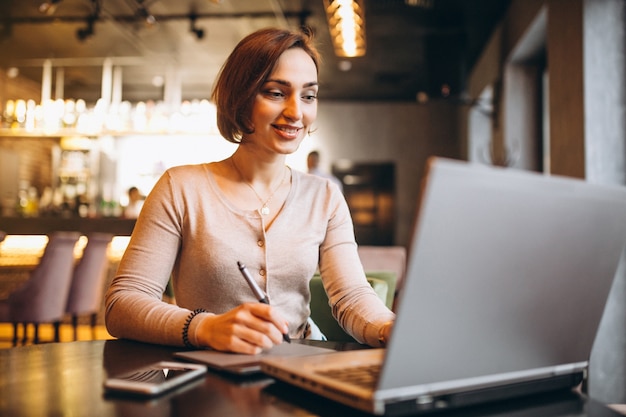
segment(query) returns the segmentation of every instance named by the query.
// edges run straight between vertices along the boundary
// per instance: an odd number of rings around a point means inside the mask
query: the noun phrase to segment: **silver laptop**
[[[411,245],[405,286],[400,296],[396,322],[387,349],[336,352],[303,358],[269,358],[262,360],[261,367],[266,374],[356,408],[375,414],[398,414],[443,408],[451,408],[552,390],[568,389],[579,384],[585,376],[593,343],[626,239],[626,187],[595,185],[579,180],[517,170],[496,168],[445,159],[431,158],[424,181]],[[360,368],[363,374],[356,384],[344,382],[345,367]],[[368,382],[369,368],[374,368],[373,377]]]

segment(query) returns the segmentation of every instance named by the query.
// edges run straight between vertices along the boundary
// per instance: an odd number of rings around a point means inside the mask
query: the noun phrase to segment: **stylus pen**
[[[245,265],[238,261],[238,267],[241,273],[259,302],[269,305],[269,300],[267,296],[252,277],[251,277],[249,272]],[[288,334],[284,333],[283,336],[283,340],[288,343],[291,343],[291,341]]]

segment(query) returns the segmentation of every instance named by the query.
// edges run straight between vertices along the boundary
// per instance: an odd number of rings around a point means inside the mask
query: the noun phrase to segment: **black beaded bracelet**
[[[190,349],[195,348],[195,346],[191,344],[188,337],[189,327],[193,318],[197,315],[201,313],[207,312],[206,310],[199,308],[201,309],[196,309],[191,312],[188,316],[183,327],[182,334],[182,339],[185,346]]]

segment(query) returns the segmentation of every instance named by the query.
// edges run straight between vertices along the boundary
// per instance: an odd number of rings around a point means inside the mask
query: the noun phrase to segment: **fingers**
[[[385,324],[383,330],[382,329],[383,335],[383,337],[385,344],[389,341],[394,322],[389,322]]]
[[[242,305],[222,315],[209,316],[203,319],[196,331],[196,341],[203,346],[208,346],[217,350],[249,354],[257,354],[262,351],[282,342],[283,338],[282,334],[288,332],[287,323],[268,305],[257,303],[251,303]]]
[[[272,324],[271,328],[273,337],[272,341],[277,337],[282,340],[282,335],[289,332],[288,324],[277,312],[276,310],[265,304],[247,304],[243,307],[248,307],[251,313],[260,319],[266,324],[268,322]]]

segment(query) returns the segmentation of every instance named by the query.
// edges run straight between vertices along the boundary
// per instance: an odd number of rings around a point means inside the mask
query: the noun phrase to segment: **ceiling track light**
[[[76,34],[77,37],[79,41],[84,42],[90,37],[94,35],[94,28],[95,18],[91,17],[87,19],[85,27],[77,29]]]
[[[43,14],[49,15],[53,15],[56,11],[57,8],[59,4],[63,0],[48,0],[41,3],[38,8],[39,12]]]
[[[143,6],[141,6],[137,11],[137,16],[144,22],[147,27],[152,27],[156,25],[157,21],[157,19]]]
[[[76,31],[76,35],[79,41],[83,42],[95,34],[94,30],[95,22],[99,19],[101,8],[101,0],[91,0],[92,5],[93,9],[91,14],[86,20],[86,25],[84,28],[80,28]]]
[[[365,17],[364,0],[324,0],[325,9],[329,28],[334,47],[335,55],[343,57],[358,57],[366,54]]]
[[[194,34],[195,35],[197,40],[201,40],[204,38],[205,34],[205,30],[196,26],[197,15],[193,13],[189,15],[190,25],[190,32]]]

